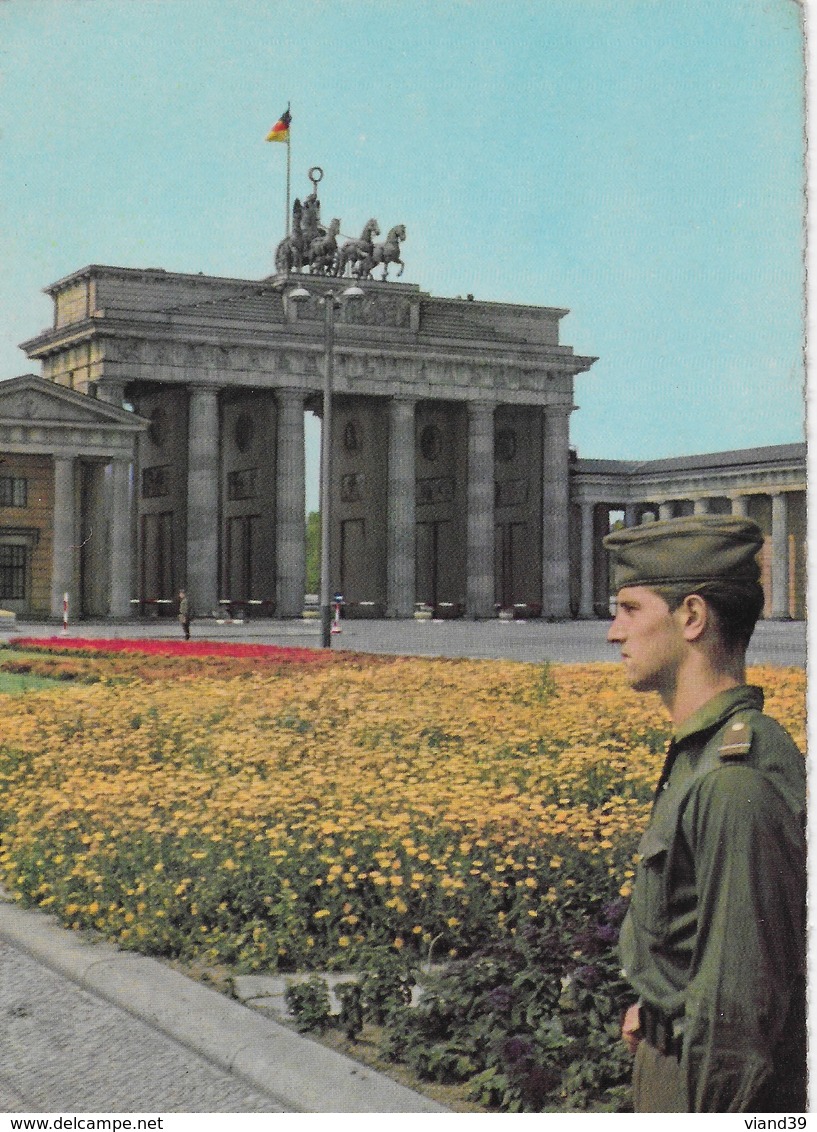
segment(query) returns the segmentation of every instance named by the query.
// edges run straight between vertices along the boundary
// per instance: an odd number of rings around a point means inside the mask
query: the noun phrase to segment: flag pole
[[[291,168],[290,125],[291,119],[289,101],[286,110],[275,123],[266,137],[266,141],[273,142],[285,142],[287,149],[285,220],[285,229],[287,241],[290,236],[290,202]]]
[[[291,164],[291,123],[287,135],[287,154],[286,177],[286,224],[285,228],[287,240],[290,236],[291,215],[290,204]],[[290,110],[290,104],[288,101],[287,110],[288,115]]]

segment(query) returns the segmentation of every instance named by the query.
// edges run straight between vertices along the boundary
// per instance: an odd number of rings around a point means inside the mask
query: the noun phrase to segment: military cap
[[[697,585],[716,580],[757,581],[761,575],[756,556],[763,543],[763,534],[755,522],[738,516],[699,515],[645,523],[639,526],[614,531],[603,539],[604,546],[613,555],[615,591],[627,586],[648,586],[686,584]]]

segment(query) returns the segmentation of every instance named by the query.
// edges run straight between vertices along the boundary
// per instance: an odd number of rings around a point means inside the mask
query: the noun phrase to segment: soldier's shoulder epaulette
[[[743,759],[748,755],[752,745],[753,737],[753,728],[747,719],[735,716],[727,725],[721,737],[718,753],[721,760],[738,760]]]

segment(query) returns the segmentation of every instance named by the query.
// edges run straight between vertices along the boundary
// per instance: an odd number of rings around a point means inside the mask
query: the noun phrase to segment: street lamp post
[[[324,378],[322,408],[320,465],[320,499],[319,504],[321,523],[320,580],[321,646],[330,649],[332,616],[330,586],[331,570],[331,522],[332,408],[334,363],[335,314],[343,301],[358,300],[364,297],[364,293],[360,287],[352,285],[339,292],[327,290],[317,299],[324,307]],[[289,293],[289,298],[297,303],[307,301],[314,296],[305,288],[300,286]]]

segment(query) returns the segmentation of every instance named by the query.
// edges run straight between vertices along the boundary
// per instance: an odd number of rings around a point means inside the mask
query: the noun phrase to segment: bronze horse
[[[386,280],[388,276],[388,265],[395,262],[401,266],[397,274],[399,278],[405,266],[400,257],[400,242],[406,238],[406,230],[404,225],[400,224],[389,230],[386,240],[381,244],[374,245],[371,254],[364,259],[359,268],[358,272],[360,279],[371,278],[372,269],[382,264],[383,268],[382,280]]]
[[[302,206],[300,200],[296,198],[293,205],[293,222],[291,234],[278,243],[275,253],[275,266],[278,273],[289,273],[293,271],[299,271],[304,261],[305,239],[302,227]]]
[[[325,233],[312,239],[308,250],[307,261],[311,274],[331,274],[334,270],[338,248],[336,237],[340,230],[341,221],[334,217]]]
[[[359,240],[348,240],[338,251],[335,269],[335,276],[342,276],[349,265],[350,271],[354,274],[354,266],[372,255],[374,247],[372,237],[381,234],[377,219],[371,218],[364,227]]]

